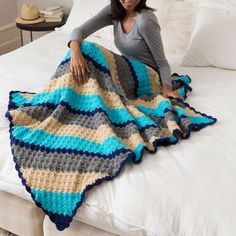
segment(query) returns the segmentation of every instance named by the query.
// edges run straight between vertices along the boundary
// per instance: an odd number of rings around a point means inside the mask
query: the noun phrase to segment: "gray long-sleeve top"
[[[165,56],[163,44],[160,32],[161,30],[160,26],[156,17],[152,10],[147,9],[143,9],[137,14],[134,25],[129,32],[124,32],[121,25],[121,22],[117,20],[113,20],[110,15],[111,13],[111,8],[110,3],[102,9],[94,16],[87,21],[82,24],[71,32],[67,46],[70,47],[71,40],[77,40],[80,42],[91,34],[100,29],[104,27],[109,25],[113,25],[114,31],[114,42],[121,54],[125,56],[142,62],[153,67],[154,68],[159,71],[160,76],[163,83],[168,83],[171,87],[171,70],[168,62]]]

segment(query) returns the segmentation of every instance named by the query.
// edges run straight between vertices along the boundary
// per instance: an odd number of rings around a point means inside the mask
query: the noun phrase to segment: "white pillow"
[[[181,64],[183,66],[213,66],[221,68],[233,69],[236,70],[236,49],[235,45],[236,39],[236,15],[227,11],[217,9],[201,7],[197,20],[194,31],[191,38],[187,49],[182,59]]]
[[[74,28],[78,27],[79,26],[88,20],[95,15],[104,7],[111,2],[109,1],[111,0],[74,0],[74,2],[71,10],[66,23],[62,27],[58,27],[54,30],[60,33],[69,34],[70,34]],[[97,31],[92,34],[93,36],[102,37],[108,37],[113,33],[113,29],[112,25],[103,28]]]
[[[150,6],[156,8],[155,14],[158,20],[161,27],[161,34],[164,47],[165,53],[170,54],[176,54],[183,53],[186,49],[188,45],[196,20],[199,7],[194,4],[183,1],[163,0],[155,0],[155,4],[152,3],[153,0],[150,1]]]
[[[199,1],[201,6],[206,7],[217,9],[220,9],[225,10],[231,12],[236,12],[236,0],[201,0]]]

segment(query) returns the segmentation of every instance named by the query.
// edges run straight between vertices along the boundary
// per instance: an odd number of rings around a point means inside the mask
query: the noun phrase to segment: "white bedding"
[[[188,74],[192,79],[190,86],[194,89],[186,101],[198,111],[217,118],[218,120],[213,126],[209,126],[197,132],[192,132],[188,140],[181,140],[175,145],[159,148],[156,154],[145,152],[143,160],[139,165],[127,164],[114,180],[105,182],[89,191],[82,206],[78,209],[76,218],[83,222],[114,233],[126,236],[138,236],[142,235],[155,236],[231,236],[236,235],[236,184],[236,125],[235,121],[236,113],[236,99],[235,95],[236,81],[236,71],[207,67],[183,67],[179,66],[181,55],[167,55],[172,71],[181,74]],[[12,52],[0,57],[0,190],[9,192],[33,202],[31,198],[22,185],[15,169],[10,149],[8,129],[9,125],[4,115],[7,109],[9,90],[16,90],[32,92],[37,92],[45,86],[68,49],[66,45],[68,36],[54,31]],[[91,37],[86,40],[93,40],[115,51],[114,45],[107,41]]]

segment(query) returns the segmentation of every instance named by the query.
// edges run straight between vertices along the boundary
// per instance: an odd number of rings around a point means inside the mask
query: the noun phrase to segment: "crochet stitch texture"
[[[97,185],[101,184],[103,180],[111,180],[119,174],[123,166],[129,161],[136,164],[141,162],[144,150],[145,149],[154,154],[158,146],[176,144],[180,138],[185,139],[189,137],[191,131],[197,131],[204,127],[215,123],[217,119],[197,111],[187,103],[177,98],[165,98],[162,94],[162,84],[158,72],[152,68],[140,62],[117,54],[96,43],[85,41],[80,44],[81,51],[87,62],[90,69],[89,80],[83,84],[79,84],[70,71],[70,61],[71,53],[70,48],[44,89],[37,93],[17,91],[10,91],[8,109],[5,115],[9,120],[9,129],[12,153],[15,163],[15,167],[22,182],[37,206],[43,210],[61,231],[69,226],[77,210],[84,201],[85,193]],[[187,93],[193,91],[189,84],[191,80],[188,75],[179,75],[175,72],[172,76],[172,87],[186,99]]]

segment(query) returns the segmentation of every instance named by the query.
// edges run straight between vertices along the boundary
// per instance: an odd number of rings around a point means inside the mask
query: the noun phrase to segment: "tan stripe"
[[[134,118],[136,118],[143,115],[143,113],[142,112],[132,105],[127,105],[126,107],[129,112],[131,113]]]
[[[152,68],[148,66],[147,65],[147,69],[149,76],[150,80],[150,84],[152,92],[155,94],[161,94],[161,88],[160,79],[158,73]]]
[[[35,170],[32,168],[26,168],[26,169],[22,167],[20,170],[22,172],[23,176],[26,181],[28,186],[31,188],[42,190],[51,191],[63,192],[68,193],[72,193],[70,192],[77,193],[83,191],[86,187],[86,186],[94,183],[98,179],[104,178],[104,177],[108,175],[104,173],[92,173],[94,172],[84,173],[62,172],[58,172],[46,170],[41,170],[37,169]]]
[[[36,94],[25,93],[21,93],[21,94],[25,99],[29,100]]]
[[[32,131],[33,131],[37,128],[49,133],[61,136],[66,136],[64,135],[79,137],[99,143],[103,142],[105,139],[115,134],[114,133],[114,132],[110,126],[106,124],[102,125],[97,129],[92,129],[84,127],[79,125],[71,124],[64,124],[51,117],[48,118],[43,121],[38,121],[35,119],[29,116],[26,113],[16,110],[12,111],[11,112],[12,116],[14,125],[21,126],[26,126]]]
[[[23,112],[15,110],[11,112],[15,115],[13,115],[13,124],[20,126],[27,126],[32,131],[38,128],[46,132],[56,135],[65,136],[65,135],[79,137],[98,143],[102,143],[105,139],[114,135],[118,138],[121,143],[129,149],[134,150],[136,146],[140,143],[148,145],[150,144],[145,142],[143,139],[138,132],[131,135],[128,139],[123,139],[115,135],[114,131],[113,131],[109,125],[101,125],[97,130],[86,128],[82,126],[78,125],[66,125],[59,122],[51,117],[47,118],[44,122],[37,121]]]
[[[175,129],[181,130],[179,126],[175,121],[170,120],[167,122],[167,126],[168,128],[171,132],[172,134]]]
[[[15,110],[11,112],[14,113],[13,118],[13,124],[20,126],[27,126],[32,131],[38,128],[46,132],[56,135],[64,136],[65,135],[79,137],[98,143],[102,143],[105,139],[110,137],[114,135],[126,146],[130,149],[134,149],[139,142],[143,142],[143,140],[139,134],[135,134],[129,137],[129,139],[123,139],[116,136],[113,131],[109,125],[102,125],[96,130],[83,127],[79,125],[66,125],[59,122],[51,117],[47,118],[44,122],[37,121],[26,114],[20,111]]]
[[[102,98],[106,106],[111,109],[123,108],[124,106],[123,102],[121,100],[119,95],[114,92],[109,92],[105,91],[98,85],[97,81],[93,79],[89,79],[86,83],[82,84],[81,85],[77,83],[71,73],[70,73],[65,76],[60,76],[62,77],[57,78],[57,80],[52,80],[49,84],[42,92],[49,92],[58,89],[62,87],[67,87],[72,89],[77,93],[84,95],[86,95],[99,94]]]

